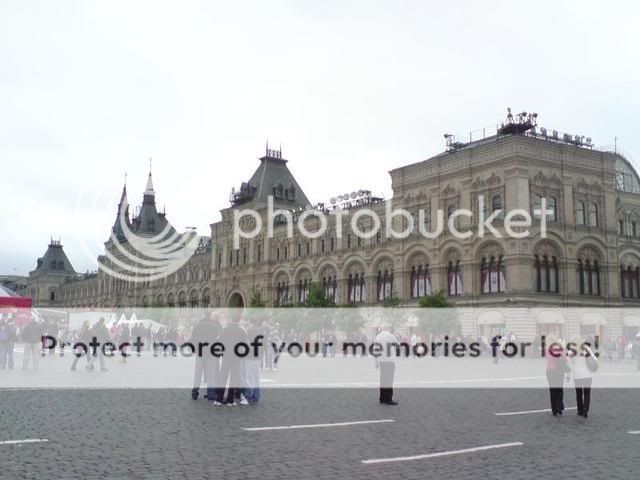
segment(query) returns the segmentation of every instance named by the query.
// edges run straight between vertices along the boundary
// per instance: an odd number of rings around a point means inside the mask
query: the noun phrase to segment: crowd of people
[[[98,363],[101,371],[107,371],[103,348],[78,350],[77,345],[89,345],[94,338],[101,345],[111,342],[121,346],[120,362],[127,362],[127,350],[135,339],[141,339],[144,345],[143,349],[157,355],[176,355],[176,346],[188,341],[194,345],[218,342],[226,346],[255,342],[260,345],[259,352],[241,358],[235,355],[217,356],[207,349],[195,356],[192,398],[199,399],[202,384],[206,385],[205,398],[215,405],[248,405],[260,402],[260,370],[277,371],[280,352],[267,346],[296,343],[304,344],[311,341],[311,334],[302,334],[291,328],[280,331],[279,326],[254,318],[244,318],[240,313],[231,315],[223,324],[217,314],[213,313],[197,321],[194,326],[180,328],[173,324],[154,329],[150,324],[122,322],[113,322],[108,326],[103,318],[92,325],[87,320],[76,330],[70,329],[68,324],[60,324],[38,317],[18,327],[10,315],[0,315],[0,369],[14,369],[14,352],[16,343],[23,343],[22,368],[38,368],[43,352],[53,355],[55,350],[46,348],[42,341],[44,337],[51,336],[68,345],[73,345],[73,358],[70,368],[74,372],[83,359],[86,370],[93,371]],[[584,352],[555,356],[545,349],[546,369],[552,415],[561,416],[565,410],[563,391],[565,381],[572,381],[575,390],[578,414],[587,418],[590,407],[592,378],[599,365],[597,356],[588,347]],[[517,340],[513,333],[467,337],[459,335],[431,334],[424,338],[430,342],[477,342],[482,356],[492,356],[496,364],[500,355],[495,355],[494,351],[502,351],[508,343],[516,344]],[[607,339],[600,360],[620,362],[630,353],[640,371],[640,334],[631,338]],[[394,404],[392,387],[395,365],[392,359],[376,359],[376,364],[380,369],[380,402]],[[374,342],[383,343],[392,341],[410,346],[410,351],[423,343],[423,337],[414,331],[399,335],[378,329]],[[322,357],[335,357],[339,343],[336,331],[322,329],[314,335],[320,344]],[[368,345],[368,337],[363,330],[346,335],[345,341]],[[568,343],[554,335],[547,335],[546,345],[558,345],[564,349]],[[572,338],[572,344],[594,346],[595,338],[589,336],[585,338]],[[536,339],[531,351],[540,346],[540,339]],[[343,341],[343,356],[349,354]],[[359,355],[367,356],[367,350],[363,349]],[[434,351],[432,356],[438,357],[441,353]]]

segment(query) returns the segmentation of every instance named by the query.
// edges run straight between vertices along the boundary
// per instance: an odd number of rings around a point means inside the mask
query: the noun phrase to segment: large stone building
[[[342,199],[342,236],[329,207],[321,204],[312,207],[279,151],[267,150],[253,176],[231,195],[231,205],[221,211],[222,219],[211,225],[211,238],[184,268],[161,282],[122,284],[100,273],[80,279],[69,270],[65,283],[38,284],[36,302],[53,301],[72,306],[243,306],[256,295],[269,305],[295,304],[304,302],[311,282],[318,282],[337,304],[376,305],[393,296],[401,299],[404,305],[416,305],[420,296],[443,289],[454,305],[484,308],[494,306],[556,307],[603,306],[616,307],[640,304],[640,179],[629,161],[618,153],[593,148],[585,139],[535,128],[535,116],[512,117],[491,136],[461,144],[448,137],[447,151],[431,158],[390,171],[393,195],[386,201],[361,191]],[[385,235],[384,212],[389,206],[406,209],[430,231],[436,227],[439,210],[446,216],[456,209],[469,209],[474,215],[472,220],[461,215],[456,222],[459,230],[472,232],[467,239],[456,238],[445,224],[444,233],[430,240],[415,232],[405,238],[389,238]],[[480,239],[478,220],[498,210],[522,209],[532,214],[545,198],[552,213],[548,218],[546,238],[540,233],[540,222],[535,220],[526,238],[507,238],[503,224],[504,214],[492,223],[504,239],[488,234]],[[562,328],[551,314],[535,324],[525,325],[481,313],[463,326],[467,333],[506,327],[526,337]],[[275,208],[284,210],[273,221],[273,236],[264,229],[254,238],[242,239],[238,249],[233,244],[234,212],[253,208],[268,225],[268,200],[271,195]],[[639,319],[609,324],[605,317],[587,323],[582,331],[615,335],[638,330]],[[301,235],[297,228],[289,229],[302,215],[307,231],[316,231],[321,225],[311,209],[329,214],[328,229],[316,239]],[[364,215],[356,224],[371,238],[363,238],[351,229],[351,219],[365,208],[378,212],[383,222],[377,233],[370,218]],[[148,187],[140,215],[131,223],[144,229],[143,210],[157,222],[166,221],[156,211]],[[256,221],[245,215],[242,226],[249,231]],[[396,219],[392,227],[400,231],[408,220]],[[31,273],[35,283],[39,269]]]

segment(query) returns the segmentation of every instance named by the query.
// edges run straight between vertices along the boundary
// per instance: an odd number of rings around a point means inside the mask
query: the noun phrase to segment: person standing
[[[221,327],[217,317],[211,316],[201,319],[194,327],[190,339],[190,343],[195,347],[195,353],[194,378],[192,392],[192,400],[198,400],[200,387],[204,375],[204,380],[207,386],[207,398],[210,402],[217,403],[216,392],[216,381],[219,374],[218,367],[218,358],[213,356],[211,351],[211,347],[218,339],[221,331]]]
[[[379,401],[381,404],[392,405],[397,405],[397,402],[393,400],[393,384],[395,372],[395,358],[398,341],[396,337],[391,331],[383,330],[375,338],[374,343],[380,345],[381,352],[380,356],[375,358],[376,365],[380,372],[380,378]]]
[[[243,343],[248,345],[248,338],[246,330],[239,325],[240,319],[240,315],[236,313],[232,313],[232,317],[222,331],[220,335],[220,341],[225,347],[223,357],[222,355],[221,369],[216,402],[222,404],[229,406],[236,406],[235,398],[236,390],[244,386],[242,375],[242,358],[235,353],[236,346]],[[228,381],[228,386],[226,400],[225,397],[225,390]]]
[[[37,320],[32,320],[23,328],[21,336],[24,346],[23,362],[22,367],[24,369],[28,369],[30,361],[32,364],[34,369],[39,369],[39,358],[41,350],[41,340],[43,331],[42,326]]]
[[[261,396],[260,381],[260,360],[266,347],[265,332],[263,328],[261,319],[256,318],[248,331],[249,343],[262,344],[257,350],[257,352],[252,350],[248,356],[244,359],[246,380],[247,386],[245,398],[251,404],[255,404],[259,402]]]
[[[127,323],[123,323],[119,330],[119,348],[121,356],[120,363],[126,363],[128,354],[127,348],[130,344],[131,340],[131,332]]]
[[[587,419],[591,398],[591,388],[593,373],[588,365],[588,361],[594,362],[598,362],[593,352],[589,347],[587,343],[581,342],[579,338],[574,343],[577,345],[584,345],[583,351],[574,351],[570,358],[570,365],[576,393],[577,414]],[[590,356],[593,360],[587,360]]]
[[[546,369],[545,374],[548,382],[551,408],[553,416],[561,416],[564,410],[563,395],[563,383],[565,374],[570,371],[567,362],[566,354],[562,345],[555,335],[550,335],[547,340],[544,353],[546,360]]]
[[[10,369],[14,369],[14,349],[17,338],[16,330],[10,318],[5,319],[7,320],[0,321],[0,369],[4,369],[8,367]]]
[[[84,356],[86,359],[87,365],[89,364],[91,357],[90,349],[89,344],[91,342],[91,338],[89,325],[89,321],[85,320],[82,325],[80,329],[76,343],[74,346],[74,359],[71,366],[70,370],[75,372],[79,359]]]
[[[640,369],[640,334],[638,334],[635,338],[631,348],[632,352],[632,354],[635,358],[636,362],[636,366],[639,371]]]
[[[104,347],[107,342],[110,342],[110,335],[105,323],[104,317],[101,317],[97,323],[90,329],[90,336],[92,342],[95,337],[98,344],[95,348],[95,350],[91,352],[91,358],[86,367],[88,371],[92,371],[94,367],[95,360],[99,360],[101,371],[104,372],[108,371],[105,364],[104,355]]]

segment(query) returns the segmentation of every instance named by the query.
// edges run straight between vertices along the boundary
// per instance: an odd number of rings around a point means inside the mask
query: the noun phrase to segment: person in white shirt
[[[380,392],[379,399],[380,403],[388,405],[398,405],[393,399],[393,385],[395,370],[395,358],[399,341],[393,333],[387,330],[382,330],[375,338],[374,343],[380,344],[380,355],[376,357],[376,364],[380,371]]]
[[[570,366],[576,392],[577,412],[578,415],[587,418],[590,405],[591,395],[591,388],[593,373],[589,368],[587,363],[587,359],[590,355],[597,363],[597,358],[594,354],[591,348],[587,346],[584,339],[575,338],[573,342],[576,346],[577,354],[570,354]]]

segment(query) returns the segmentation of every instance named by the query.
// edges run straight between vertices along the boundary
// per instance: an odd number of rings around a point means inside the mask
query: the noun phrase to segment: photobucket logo
[[[369,239],[378,236],[384,226],[384,235],[386,239],[405,239],[412,235],[417,234],[427,239],[434,239],[445,233],[445,225],[447,233],[458,239],[466,239],[476,234],[478,238],[483,238],[488,234],[498,239],[505,237],[519,239],[528,237],[534,222],[528,210],[522,209],[514,209],[504,213],[502,209],[494,209],[490,215],[486,215],[485,200],[483,196],[478,196],[478,219],[471,210],[449,208],[446,212],[439,208],[435,213],[435,222],[431,217],[431,213],[420,208],[416,214],[402,208],[393,209],[391,201],[384,202],[384,211],[382,215],[379,209],[359,208],[352,210],[337,208],[331,210],[309,209],[299,212],[281,209],[274,209],[273,197],[269,195],[266,218],[258,211],[251,209],[234,210],[233,241],[233,249],[240,248],[241,239],[252,239],[264,232],[264,224],[266,220],[266,234],[268,238],[274,238],[274,225],[284,225],[287,230],[287,238],[294,238],[294,226],[302,237],[312,239],[323,237],[331,224],[337,239],[343,239],[343,217],[347,215],[351,232],[356,238]],[[533,215],[539,219],[539,231],[542,238],[546,238],[547,228],[547,217],[555,217],[555,210],[547,208],[547,201],[542,197],[539,208],[533,208]],[[502,225],[505,235],[493,224],[499,220]],[[311,231],[307,225],[311,219],[315,219],[314,227]],[[461,218],[466,218],[469,222],[461,222]],[[461,223],[465,225],[465,229],[460,228]],[[368,228],[361,228],[366,224]]]
[[[114,246],[113,250],[106,249],[104,254],[107,261],[99,261],[98,266],[100,270],[115,278],[137,283],[159,280],[166,277],[175,272],[187,263],[196,251],[201,239],[192,229],[180,235],[168,222],[158,234],[151,236],[141,236],[133,232],[127,217],[128,205],[126,198],[120,206],[117,220],[119,228],[110,234],[110,243]]]

